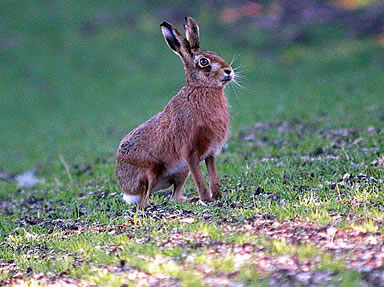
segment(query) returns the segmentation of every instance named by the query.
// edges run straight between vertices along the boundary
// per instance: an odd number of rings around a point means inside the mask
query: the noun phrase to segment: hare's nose
[[[224,72],[225,73],[229,75],[230,73],[231,75],[231,70],[227,69],[225,69]]]

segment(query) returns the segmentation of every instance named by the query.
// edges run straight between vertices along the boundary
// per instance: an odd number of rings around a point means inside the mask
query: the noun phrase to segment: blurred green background
[[[238,80],[244,88],[228,87],[227,92],[231,107],[232,133],[257,121],[274,121],[294,118],[301,121],[312,121],[324,126],[365,128],[369,126],[384,126],[384,9],[381,1],[303,1],[66,1],[0,1],[0,169],[16,173],[57,160],[63,154],[67,159],[86,162],[101,157],[113,157],[121,138],[130,130],[161,110],[169,100],[184,84],[183,67],[179,59],[167,48],[158,25],[165,20],[174,24],[181,30],[185,15],[194,17],[200,25],[202,48],[215,51],[228,61],[237,57],[233,67],[240,67],[242,77]]]

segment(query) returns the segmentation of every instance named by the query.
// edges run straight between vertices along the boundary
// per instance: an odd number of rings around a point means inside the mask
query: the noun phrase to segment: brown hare
[[[116,177],[124,194],[123,198],[127,203],[132,204],[139,202],[140,208],[149,205],[149,197],[152,192],[174,186],[173,198],[178,201],[184,201],[183,190],[187,175],[191,172],[194,182],[197,187],[201,201],[213,201],[220,196],[220,189],[215,162],[215,157],[226,141],[229,122],[228,108],[223,89],[234,77],[234,72],[230,65],[214,52],[200,50],[199,27],[194,19],[187,17],[185,26],[186,39],[169,23],[163,22],[160,26],[167,45],[182,59],[186,77],[186,84],[169,102],[163,110],[133,130],[122,139],[116,155]],[[204,159],[206,164],[210,182],[210,190],[207,186],[199,165]]]

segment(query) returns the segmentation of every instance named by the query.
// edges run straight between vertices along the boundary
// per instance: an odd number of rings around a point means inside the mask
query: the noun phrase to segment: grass
[[[330,282],[339,286],[376,285],[372,274],[378,263],[370,252],[377,249],[383,237],[384,172],[383,165],[384,120],[383,75],[384,49],[373,39],[358,40],[340,36],[340,27],[330,27],[326,38],[322,28],[313,27],[311,43],[283,43],[278,47],[264,48],[269,42],[268,33],[261,35],[245,23],[232,29],[241,29],[238,37],[227,37],[228,26],[212,22],[206,9],[189,8],[201,25],[203,46],[216,51],[227,60],[240,53],[235,65],[243,65],[243,89],[227,91],[231,107],[232,132],[227,147],[217,159],[224,198],[209,205],[171,202],[166,192],[153,194],[151,200],[152,206],[142,210],[123,204],[114,175],[114,153],[123,135],[161,109],[184,82],[181,63],[166,47],[159,30],[160,16],[151,14],[157,7],[132,1],[129,8],[113,2],[92,4],[66,1],[43,6],[36,2],[3,2],[0,11],[8,12],[0,26],[10,46],[3,47],[0,56],[1,128],[0,168],[14,174],[37,167],[37,176],[45,181],[34,188],[19,188],[15,182],[0,181],[0,285],[24,281],[32,286],[38,282],[54,282],[113,286],[163,283],[167,285],[201,286],[239,282],[251,286],[262,286],[292,280],[298,284],[305,284],[308,275],[313,282]],[[187,197],[197,194],[189,178],[185,187]],[[128,15],[127,22],[118,22],[120,15]],[[94,23],[96,30],[88,30],[86,23]],[[103,15],[112,20],[103,23]],[[18,14],[20,8],[29,12]]]
[[[132,0],[129,7],[115,2],[89,4],[66,1],[53,3],[47,6],[37,2],[24,3],[14,2],[3,2],[1,11],[7,11],[1,28],[4,33],[4,41],[10,44],[2,50],[0,65],[2,76],[0,80],[2,115],[1,128],[0,166],[14,172],[20,172],[34,167],[38,161],[44,164],[57,161],[58,155],[63,154],[85,161],[94,158],[113,154],[121,137],[127,132],[160,110],[185,82],[180,60],[171,53],[162,38],[158,24],[165,19],[150,16],[156,5],[152,8]],[[251,26],[239,25],[242,45],[224,34],[230,27],[211,23],[206,17],[209,9],[190,11],[200,18],[203,47],[217,51],[228,61],[235,55],[240,55],[234,65],[243,66],[245,88],[234,93],[229,90],[232,119],[232,127],[234,131],[258,121],[289,119],[294,116],[304,120],[315,120],[320,115],[327,115],[326,124],[332,126],[378,125],[381,121],[383,102],[380,90],[382,79],[383,49],[373,40],[361,41],[345,38],[335,40],[328,34],[329,42],[324,41],[324,31],[314,27],[312,44],[284,44],[268,49],[268,35],[257,34]],[[120,15],[128,15],[126,21],[119,22]],[[104,23],[102,17],[111,17],[110,22]],[[24,14],[16,13],[20,9],[30,12]],[[86,28],[94,22],[95,30]],[[78,9],[76,13],[70,8],[74,6]],[[371,112],[361,112],[365,108]]]

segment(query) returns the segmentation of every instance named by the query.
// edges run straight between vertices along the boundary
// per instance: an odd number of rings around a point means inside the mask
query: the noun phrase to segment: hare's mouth
[[[231,81],[233,77],[230,75],[226,75],[228,76],[225,76],[222,80],[223,83],[227,83]]]

